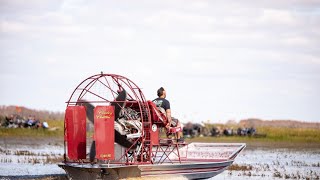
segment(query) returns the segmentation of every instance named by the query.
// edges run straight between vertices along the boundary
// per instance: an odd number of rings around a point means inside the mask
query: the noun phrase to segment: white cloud
[[[145,18],[145,22],[148,24],[157,28],[166,29],[170,29],[174,31],[181,30],[185,27],[184,31],[188,31],[191,30],[187,28],[195,29],[200,27],[200,28],[209,26],[215,22],[216,22],[216,19],[212,16],[199,15],[194,13],[177,12],[169,11],[159,11],[161,12],[156,12],[151,16]],[[173,25],[176,28],[173,28],[172,29]],[[178,27],[180,28],[178,29],[174,29],[177,28]]]
[[[73,23],[74,23],[73,17],[70,15],[65,14],[59,11],[50,11],[48,12],[35,15],[26,15],[20,20],[27,22],[31,25],[43,24],[60,25],[69,25]]]
[[[310,45],[316,45],[316,43],[319,43],[305,37],[297,36],[296,37],[292,37],[284,38],[283,43],[287,45],[293,46],[297,46],[304,47]]]
[[[289,26],[296,25],[297,23],[296,19],[292,14],[290,11],[286,10],[267,9],[266,9],[264,9],[261,17],[259,17],[258,21],[264,24],[281,25],[285,25]]]
[[[19,33],[23,32],[27,30],[27,26],[26,28],[25,24],[18,22],[14,22],[2,21],[0,26],[2,27],[0,28],[2,33]]]
[[[1,66],[6,67],[7,71],[1,72],[1,83],[11,83],[12,88],[4,90],[4,94],[0,96],[1,102],[8,104],[18,102],[33,103],[28,99],[23,99],[24,93],[33,94],[28,92],[14,91],[16,84],[29,85],[33,87],[43,86],[38,95],[43,96],[54,94],[51,100],[55,104],[63,103],[76,84],[88,76],[101,72],[121,74],[130,78],[142,88],[148,99],[154,98],[156,89],[160,86],[168,87],[170,99],[176,114],[192,118],[197,121],[212,119],[246,118],[246,116],[274,117],[279,116],[305,117],[305,119],[315,119],[320,116],[315,108],[319,106],[318,102],[311,101],[308,94],[317,100],[317,95],[320,65],[319,42],[320,17],[317,11],[317,2],[305,1],[246,1],[242,2],[230,1],[217,2],[204,0],[196,1],[169,0],[156,2],[72,1],[54,2],[48,1],[21,3],[17,1],[1,2],[0,11],[1,37],[0,41],[1,55]],[[299,100],[306,111],[301,111],[296,107],[290,105]],[[13,84],[9,78],[20,77],[35,80],[29,82],[16,78]],[[34,106],[46,107],[46,103],[39,100]],[[284,108],[285,116],[278,112],[279,108]],[[274,103],[281,99],[280,105]],[[18,94],[17,98],[13,93]]]

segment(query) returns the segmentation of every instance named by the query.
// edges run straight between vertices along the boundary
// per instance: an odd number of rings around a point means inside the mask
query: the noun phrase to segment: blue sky
[[[304,0],[298,1],[287,0],[277,1],[217,1],[201,0],[133,1],[55,1],[32,0],[28,1],[0,0],[0,55],[1,63],[0,80],[1,86],[0,105],[20,105],[36,109],[64,111],[67,100],[76,86],[85,78],[101,72],[119,74],[129,78],[142,88],[147,99],[155,98],[157,89],[162,85],[167,91],[173,113],[183,121],[200,121],[223,122],[248,118],[277,119],[289,119],[320,122],[320,2]]]

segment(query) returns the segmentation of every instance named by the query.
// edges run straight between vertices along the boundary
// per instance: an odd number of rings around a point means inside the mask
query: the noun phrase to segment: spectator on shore
[[[47,122],[43,122],[42,125],[43,129],[48,129],[49,127],[48,123]]]

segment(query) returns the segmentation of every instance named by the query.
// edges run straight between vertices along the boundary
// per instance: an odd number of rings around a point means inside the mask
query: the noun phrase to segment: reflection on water
[[[212,180],[219,179],[250,179],[248,180],[258,179],[319,179],[320,173],[320,149],[269,149],[254,149],[256,150],[245,149],[236,159],[231,169],[225,171],[221,174],[215,177],[211,178]],[[31,145],[8,145],[0,144],[0,176],[10,176],[56,174],[61,174],[66,173],[54,163],[61,161],[63,150],[63,145],[58,145],[46,144],[37,146]],[[172,179],[186,179],[180,176],[177,176]],[[150,179],[150,177],[146,178],[129,178],[132,179]],[[164,179],[161,177],[156,177],[152,179]]]
[[[239,170],[226,170],[221,174],[215,177],[211,178],[212,180],[217,179],[251,179],[249,180],[258,179],[319,179],[320,175],[320,149],[257,149],[255,150],[246,150],[241,153],[236,159],[233,165],[238,165],[238,167],[253,167],[251,168],[239,168]]]
[[[62,161],[63,151],[63,147],[55,145],[41,144],[43,145],[24,145],[20,144],[12,145],[0,144],[0,176],[11,176],[30,175],[34,175],[57,174],[63,174],[64,172],[63,170],[57,167],[56,163]]]

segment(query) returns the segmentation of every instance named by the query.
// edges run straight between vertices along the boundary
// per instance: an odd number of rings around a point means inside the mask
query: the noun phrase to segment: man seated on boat
[[[167,123],[166,127],[169,131],[170,129],[170,127],[180,127],[181,129],[182,130],[182,125],[179,121],[178,119],[171,117],[171,114],[170,103],[166,98],[166,92],[164,88],[162,87],[160,88],[159,88],[157,92],[158,98],[154,99],[153,101],[159,109],[160,111],[166,115],[168,123]],[[182,131],[181,131],[177,131],[176,134],[177,142],[184,142],[183,138],[182,137]]]

